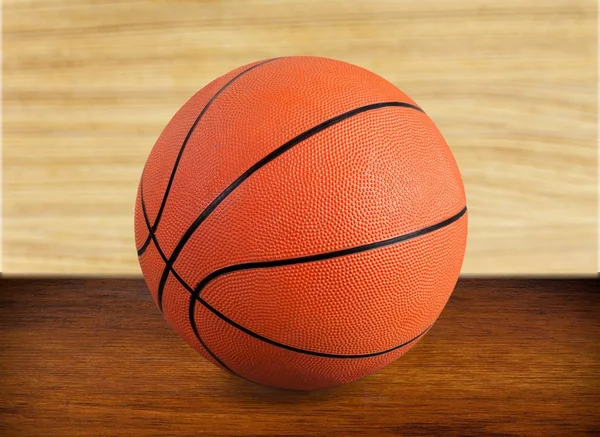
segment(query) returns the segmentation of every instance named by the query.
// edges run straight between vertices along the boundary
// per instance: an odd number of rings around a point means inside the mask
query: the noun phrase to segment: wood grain
[[[190,1],[8,0],[4,1],[4,273],[124,274],[139,273],[133,242],[132,215],[136,186],[147,154],[164,125],[184,101],[207,82],[237,66],[258,59],[285,55],[310,54],[342,59],[366,67],[394,82],[423,106],[444,133],[457,158],[465,180],[470,210],[470,238],[464,270],[468,274],[521,273],[593,273],[597,271],[597,147],[596,2],[592,0],[471,0],[406,2],[379,0],[330,1],[310,0]]]
[[[408,354],[379,373],[343,387],[309,393],[279,391],[258,386],[236,378],[205,361],[170,330],[153,303],[141,279],[5,279],[0,282],[0,431],[7,436],[61,435],[176,436],[205,435],[214,436],[353,435],[454,436],[589,435],[600,431],[600,297],[596,280],[462,280],[436,325]]]

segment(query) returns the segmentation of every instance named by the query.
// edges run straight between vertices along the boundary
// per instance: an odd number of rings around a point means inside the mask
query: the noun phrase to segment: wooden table
[[[600,348],[600,297],[595,280],[461,279],[445,311],[429,334],[405,356],[381,372],[344,387],[309,393],[279,391],[247,383],[222,371],[202,359],[170,330],[156,309],[141,279],[2,279],[1,288],[0,434],[10,436],[69,435],[112,436],[153,435],[157,436],[368,435],[442,436],[585,435],[600,433]]]

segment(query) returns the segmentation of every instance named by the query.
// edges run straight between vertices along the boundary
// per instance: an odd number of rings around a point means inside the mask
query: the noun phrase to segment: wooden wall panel
[[[337,58],[364,66],[391,80],[423,106],[447,138],[463,172],[470,210],[470,235],[464,274],[557,274],[597,272],[597,149],[596,2],[589,0],[560,1],[516,0],[397,1],[249,0],[232,1],[68,0],[5,0],[4,5],[4,200],[3,271],[8,274],[139,274],[133,240],[132,215],[136,186],[145,158],[165,123],[187,98],[213,78],[249,61],[283,55],[309,54]]]

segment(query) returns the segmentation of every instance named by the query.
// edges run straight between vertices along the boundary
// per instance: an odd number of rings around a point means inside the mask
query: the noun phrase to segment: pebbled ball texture
[[[442,311],[456,283],[463,260],[467,231],[466,201],[460,174],[449,148],[432,121],[410,98],[381,77],[356,66],[326,58],[288,57],[257,62],[238,68],[210,83],[185,103],[162,132],[146,163],[136,198],[135,235],[140,264],[150,292],[170,325],[206,359],[246,379],[268,386],[303,390],[323,388],[348,383],[380,369],[406,352],[425,334]]]

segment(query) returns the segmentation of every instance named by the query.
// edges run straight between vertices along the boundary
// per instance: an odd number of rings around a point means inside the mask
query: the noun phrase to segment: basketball
[[[135,207],[135,237],[140,266],[153,299],[170,326],[208,361],[249,381],[268,386],[300,390],[319,389],[344,384],[378,371],[408,351],[430,330],[451,295],[459,275],[465,251],[467,231],[466,197],[457,164],[446,142],[423,108],[392,84],[370,71],[341,61],[315,57],[286,57],[260,61],[235,69],[205,86],[185,103],[163,130],[149,155],[140,180]]]

